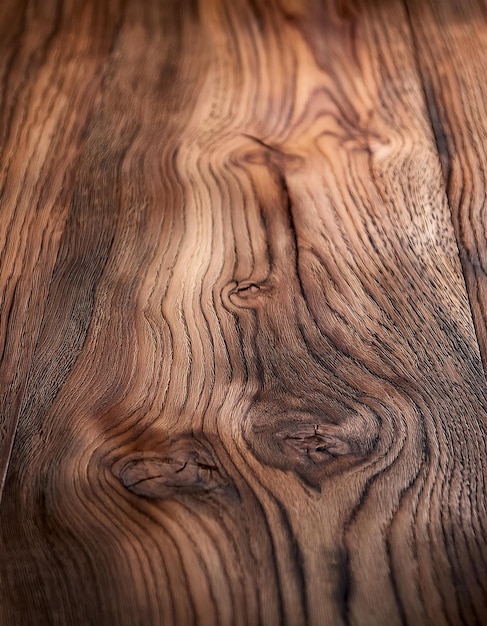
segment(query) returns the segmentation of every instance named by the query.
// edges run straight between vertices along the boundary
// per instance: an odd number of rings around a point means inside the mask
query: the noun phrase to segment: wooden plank
[[[409,13],[415,39],[419,66],[424,83],[431,117],[443,163],[444,172],[447,182],[447,191],[476,329],[485,367],[487,360],[487,251],[485,226],[487,222],[485,197],[487,112],[485,79],[487,58],[487,7],[484,2],[476,0],[450,0],[440,2],[433,0],[423,2],[408,0]]]
[[[47,300],[43,326],[34,356],[0,514],[3,622],[11,624],[376,624],[479,623],[486,617],[485,565],[487,561],[485,495],[487,404],[485,383],[434,144],[415,67],[402,3],[336,3],[168,2],[128,0],[108,67],[98,111],[88,128],[73,182],[73,196]]]
[[[0,496],[3,484],[25,385],[41,323],[44,304],[64,225],[71,192],[71,182],[80,139],[99,87],[107,49],[105,37],[116,25],[113,12],[106,16],[103,11],[92,6],[83,8],[49,1],[41,4],[12,2],[2,2],[0,10],[0,80],[2,84],[0,106],[0,295],[0,394],[2,410],[0,416]]]

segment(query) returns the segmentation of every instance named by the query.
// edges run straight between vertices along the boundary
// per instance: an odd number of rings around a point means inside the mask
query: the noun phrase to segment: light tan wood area
[[[8,625],[150,626],[487,624],[487,389],[476,332],[484,351],[480,260],[485,253],[482,176],[485,166],[483,96],[487,63],[473,53],[487,37],[484,8],[474,3],[397,1],[311,0],[48,0],[44,2],[5,0],[0,6],[0,303],[1,474],[4,478],[0,514],[0,623]],[[470,41],[462,21],[472,24]]]

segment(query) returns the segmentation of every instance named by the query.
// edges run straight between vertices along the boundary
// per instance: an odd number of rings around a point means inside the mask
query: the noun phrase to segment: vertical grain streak
[[[13,311],[17,304],[16,300],[17,298],[18,284],[17,282],[13,288],[12,293],[5,318],[5,329],[2,348],[0,358],[0,365],[4,362],[6,354],[8,344],[9,334],[9,329],[11,329]],[[2,301],[2,306],[4,303]]]
[[[350,601],[352,590],[352,584],[350,576],[350,556],[347,549],[343,548],[339,553],[340,555],[338,568],[340,573],[337,580],[337,600],[339,603],[339,607],[342,620],[345,626],[350,626],[351,622],[350,607]]]
[[[309,619],[307,589],[307,583],[304,570],[304,560],[302,552],[294,534],[286,509],[280,502],[275,500],[282,522],[283,526],[287,534],[290,547],[290,553],[292,560],[291,564],[296,574],[300,603],[303,613],[304,623],[308,623]]]
[[[448,181],[451,174],[451,158],[449,152],[448,144],[444,128],[439,116],[439,111],[431,81],[423,78],[425,100],[431,123],[434,138],[441,165],[444,178],[448,185]]]

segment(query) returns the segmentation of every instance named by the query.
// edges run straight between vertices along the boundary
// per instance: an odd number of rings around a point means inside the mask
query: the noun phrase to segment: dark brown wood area
[[[478,0],[53,0],[0,2],[0,458],[0,624],[16,626],[138,626],[461,625],[487,624],[487,388],[481,357],[487,355],[485,170],[486,164],[487,5]]]

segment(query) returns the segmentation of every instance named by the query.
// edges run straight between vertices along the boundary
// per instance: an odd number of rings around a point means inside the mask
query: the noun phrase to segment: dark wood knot
[[[369,414],[365,411],[361,414],[330,415],[291,409],[287,411],[279,404],[257,403],[247,415],[244,431],[246,441],[256,457],[264,464],[286,471],[294,472],[309,485],[319,490],[321,483],[326,477],[343,472],[359,464],[367,462],[377,445],[379,437],[379,425],[373,414]],[[285,399],[280,402],[285,406]]]
[[[328,434],[325,432],[320,431],[320,425],[316,424],[310,424],[303,427],[299,427],[289,432],[280,432],[275,435],[281,438],[284,444],[289,448],[290,452],[311,462],[316,464],[325,462],[332,459],[355,454],[353,448],[350,442],[336,435]]]
[[[151,499],[167,499],[182,494],[200,495],[215,491],[225,490],[230,486],[230,482],[210,453],[193,438],[187,437],[172,442],[164,452],[153,451],[136,453],[115,464],[114,472],[126,489],[139,496]]]

